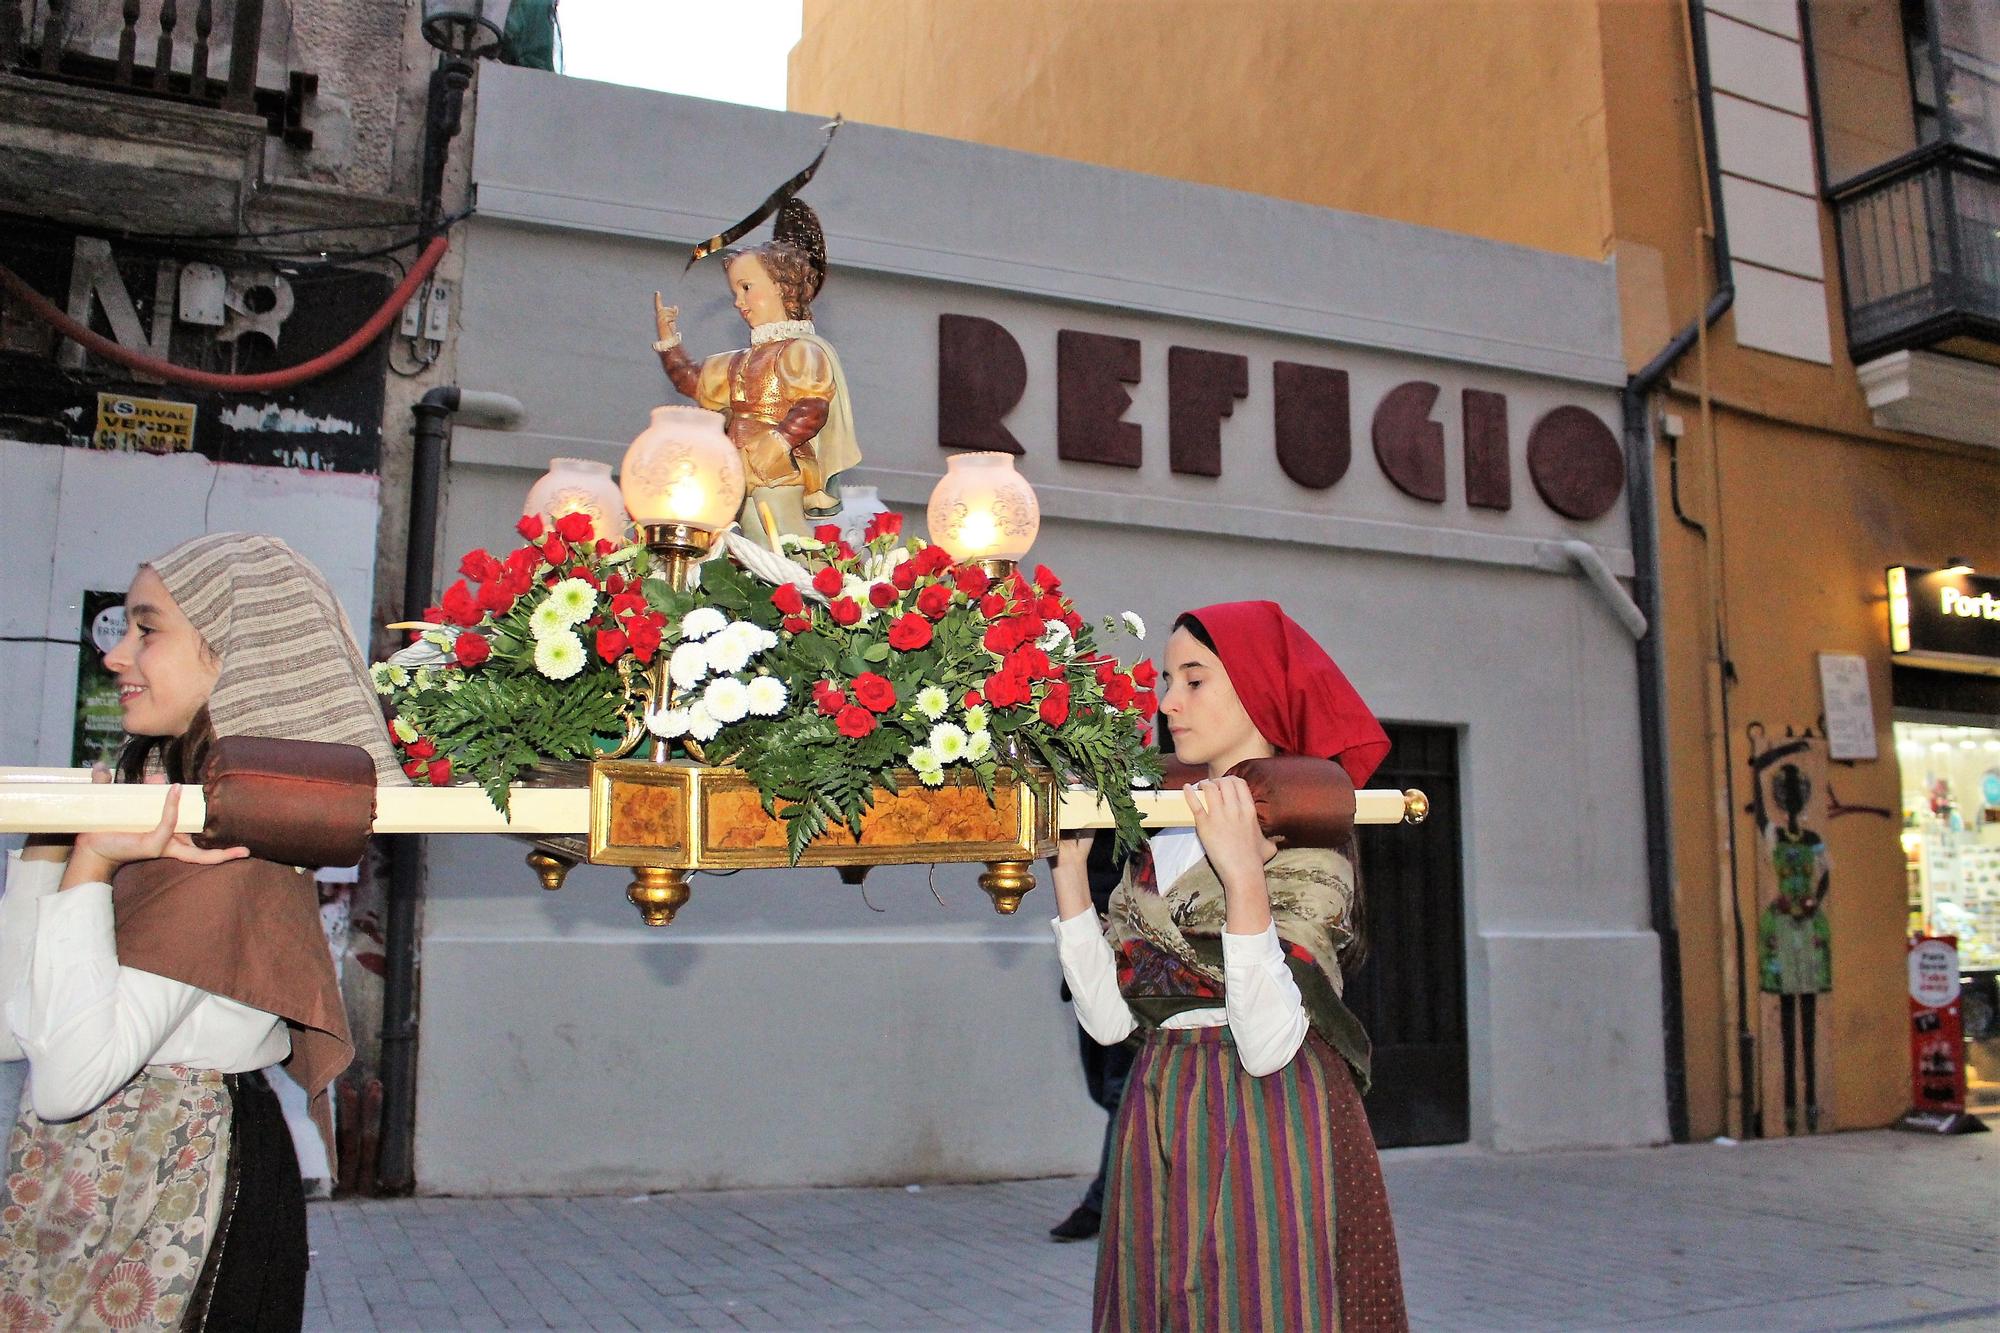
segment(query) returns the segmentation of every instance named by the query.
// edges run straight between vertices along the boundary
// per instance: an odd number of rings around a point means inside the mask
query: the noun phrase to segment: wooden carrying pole
[[[447,788],[382,788],[378,794],[375,833],[579,835],[589,832],[589,789],[582,787],[515,787],[510,795],[511,817],[496,810],[480,787],[463,786]],[[97,831],[144,831],[158,824],[165,791],[158,785],[92,784],[88,769],[0,768],[0,833],[71,833]],[[1382,789],[1356,792],[1356,824],[1395,824],[1417,813],[1411,793]],[[1059,823],[1064,830],[1110,827],[1112,822],[1108,805],[1089,789],[1072,789],[1063,795]],[[1142,791],[1134,794],[1146,824],[1152,827],[1189,827],[1193,821],[1184,795],[1177,791]],[[178,831],[198,832],[204,825],[205,805],[199,787],[189,786],[182,795]]]

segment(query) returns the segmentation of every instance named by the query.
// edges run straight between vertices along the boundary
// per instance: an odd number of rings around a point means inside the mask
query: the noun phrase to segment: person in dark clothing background
[[[1080,1056],[1089,1096],[1107,1115],[1106,1128],[1097,1171],[1078,1206],[1048,1233],[1057,1242],[1085,1241],[1098,1235],[1115,1121],[1137,1045],[1129,1040],[1109,1047],[1100,1044],[1079,1026],[1077,1032]],[[1113,840],[1108,832],[1100,832],[1093,840],[1087,865],[1091,897],[1100,917],[1108,910],[1108,901],[1122,874],[1122,862],[1112,855]],[[1062,984],[1061,997],[1067,1003],[1071,997],[1066,983]]]

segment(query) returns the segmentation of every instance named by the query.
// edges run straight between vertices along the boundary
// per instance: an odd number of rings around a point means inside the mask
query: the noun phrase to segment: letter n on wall
[[[1133,400],[1124,386],[1141,381],[1140,343],[1136,340],[1063,329],[1058,335],[1058,455],[1061,459],[1135,468],[1142,466],[1141,426],[1121,419]]]
[[[980,317],[946,313],[939,315],[938,394],[938,439],[941,447],[1022,454],[1024,449],[1003,423],[1005,416],[1019,403],[1028,382],[1024,352],[1010,333],[995,321]]]

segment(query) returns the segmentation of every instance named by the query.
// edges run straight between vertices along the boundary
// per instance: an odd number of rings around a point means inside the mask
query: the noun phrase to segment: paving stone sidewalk
[[[1465,1149],[1396,1151],[1385,1156],[1413,1320],[1423,1330],[2000,1329],[2000,1135],[1940,1140],[1883,1132],[1737,1146],[1705,1145],[1631,1151],[1500,1156]],[[1082,1182],[1065,1179],[908,1189],[751,1191],[624,1197],[343,1201],[311,1206],[314,1258],[306,1328],[337,1331],[478,1329],[1069,1330],[1087,1327],[1095,1247],[1049,1243],[1044,1232],[1074,1204]]]

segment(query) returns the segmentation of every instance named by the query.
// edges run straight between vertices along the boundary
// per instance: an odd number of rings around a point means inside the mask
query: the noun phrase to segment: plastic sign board
[[[1900,663],[2000,676],[2000,576],[1893,565],[1887,571],[1892,656]]]
[[[1901,1128],[1947,1134],[1982,1128],[1977,1119],[1966,1114],[1966,1074],[1963,1045],[1959,959],[1956,936],[1913,937],[1908,950],[1908,976],[1912,1097],[1911,1109],[1899,1123]]]
[[[167,454],[192,451],[197,410],[195,404],[112,393],[98,393],[97,398],[97,423],[92,438],[93,448]]]

